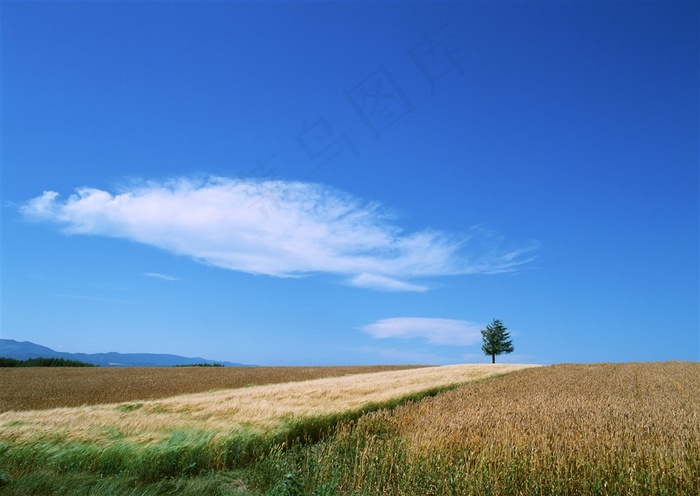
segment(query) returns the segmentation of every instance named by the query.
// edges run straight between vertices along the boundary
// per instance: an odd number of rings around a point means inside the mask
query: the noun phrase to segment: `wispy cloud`
[[[166,274],[151,272],[142,274],[146,277],[148,277],[162,280],[167,281],[178,281],[179,279],[178,277]]]
[[[531,260],[532,245],[514,250],[503,249],[499,238],[485,229],[474,227],[465,233],[457,234],[428,229],[410,233],[403,232],[386,208],[375,202],[368,202],[333,188],[319,184],[287,181],[268,181],[214,177],[203,180],[184,177],[170,180],[135,183],[115,193],[93,188],[81,188],[64,201],[57,192],[48,191],[22,205],[21,210],[28,219],[60,223],[68,233],[102,235],[132,240],[193,258],[204,263],[231,270],[281,277],[295,277],[318,272],[339,274],[351,285],[393,291],[426,291],[430,286],[416,281],[436,276],[512,272]]]
[[[374,274],[363,273],[353,277],[349,281],[350,284],[358,287],[363,287],[393,291],[423,292],[429,289],[426,285],[415,284],[389,277]]]
[[[478,342],[482,338],[480,330],[485,326],[476,323],[462,320],[435,318],[400,317],[385,319],[364,326],[359,329],[378,339],[395,338],[405,339],[418,338],[424,338],[429,344],[442,345],[468,346]]]

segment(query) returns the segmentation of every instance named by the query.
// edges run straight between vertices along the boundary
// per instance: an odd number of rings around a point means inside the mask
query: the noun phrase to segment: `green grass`
[[[541,471],[542,458],[535,464],[531,453],[514,450],[508,453],[492,453],[487,450],[416,450],[396,436],[392,426],[382,415],[370,415],[355,421],[344,421],[335,433],[315,443],[277,444],[251,458],[239,469],[207,470],[197,474],[178,474],[152,479],[143,475],[160,472],[164,466],[145,465],[140,474],[86,472],[73,467],[61,471],[54,469],[37,469],[11,480],[0,489],[0,495],[148,495],[171,494],[185,495],[284,496],[403,495],[440,496],[473,494],[504,495],[518,494],[551,495],[627,494],[632,495],[696,495],[697,481],[676,479],[672,472],[661,474],[652,466],[632,468],[610,456],[591,461],[586,465],[568,465],[553,457],[549,462],[550,470]],[[183,460],[169,460],[174,466],[181,466],[189,458],[177,448],[192,444],[192,434],[180,432],[172,436],[170,449]],[[160,457],[161,463],[168,463],[169,457]]]
[[[243,496],[340,496],[383,495],[411,496],[486,495],[681,495],[700,494],[700,439],[691,439],[677,451],[665,452],[663,440],[655,447],[633,439],[631,445],[621,444],[590,453],[572,443],[562,449],[559,438],[566,437],[566,429],[557,428],[553,431],[557,438],[547,442],[512,444],[486,440],[470,444],[462,443],[419,445],[405,436],[407,411],[427,405],[420,415],[431,413],[447,420],[445,408],[434,408],[434,402],[454,397],[462,388],[428,402],[426,398],[456,388],[451,386],[411,395],[380,404],[371,404],[355,411],[312,417],[287,417],[275,432],[242,431],[223,437],[207,430],[174,430],[161,442],[150,444],[128,442],[120,438],[121,432],[105,427],[113,442],[105,445],[72,443],[58,437],[30,445],[0,444],[0,495],[157,495],[161,494]],[[497,379],[484,379],[496,387],[506,378],[511,381],[519,376],[509,374]],[[678,425],[694,428],[696,420],[680,417]],[[464,408],[453,408],[458,416],[464,415]],[[490,422],[498,432],[498,419]],[[542,410],[542,419],[548,419],[548,412]]]
[[[40,470],[24,476],[20,479],[8,482],[3,486],[0,482],[0,494],[10,496],[72,496],[79,495],[102,496],[156,496],[171,495],[194,496],[251,496],[242,479],[234,472],[222,472],[190,477],[165,478],[153,483],[145,483],[134,477],[124,476],[98,477],[93,474],[79,473],[58,474],[52,471],[44,471]]]
[[[0,486],[0,494],[68,494],[70,486],[90,488],[89,494],[158,494],[158,488],[167,481],[178,486],[178,494],[188,494],[190,482],[197,487],[211,485],[211,492],[198,494],[241,494],[240,489],[235,492],[216,492],[217,474],[236,469],[250,469],[249,479],[256,481],[256,487],[287,494],[292,483],[285,472],[274,476],[273,480],[264,475],[268,470],[266,460],[280,460],[283,466],[289,463],[281,458],[287,450],[295,451],[304,446],[314,445],[332,436],[337,424],[353,422],[370,412],[390,408],[453,389],[458,386],[444,386],[408,395],[385,402],[368,404],[356,410],[310,417],[286,417],[280,429],[270,432],[238,431],[222,438],[213,431],[176,429],[163,441],[153,444],[139,443],[121,440],[122,435],[117,429],[107,426],[103,427],[113,442],[105,445],[73,442],[58,436],[30,444],[16,445],[10,442],[0,442],[0,468],[10,482]],[[140,403],[119,405],[124,412],[141,408]]]

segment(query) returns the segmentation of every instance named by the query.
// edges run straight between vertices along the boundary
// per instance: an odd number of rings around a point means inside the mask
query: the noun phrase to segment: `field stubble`
[[[364,373],[381,372],[416,368],[420,366],[331,366],[327,367],[127,367],[101,368],[47,368],[43,367],[19,368],[0,368],[0,412],[56,408],[155,399],[214,390],[239,388],[247,386],[284,383]]]
[[[24,443],[60,438],[74,442],[108,444],[118,437],[120,441],[130,440],[141,443],[153,443],[167,438],[175,431],[205,432],[214,437],[226,436],[235,431],[245,431],[260,434],[281,429],[291,420],[354,411],[370,404],[379,404],[416,393],[516,370],[526,366],[510,365],[457,365],[348,375],[295,382],[229,389],[158,399],[115,404],[104,404],[34,411],[0,413],[0,440]]]

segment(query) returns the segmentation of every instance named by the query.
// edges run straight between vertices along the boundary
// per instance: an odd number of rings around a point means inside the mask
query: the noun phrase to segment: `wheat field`
[[[333,494],[443,495],[448,494],[603,494],[616,495],[661,494],[700,495],[700,363],[669,362],[620,364],[558,365],[525,370],[490,381],[472,383],[437,396],[388,411],[375,412],[339,428],[333,441],[303,455],[307,458],[288,471],[299,470],[308,487],[333,485]]]
[[[377,404],[423,391],[462,383],[531,367],[527,365],[499,364],[495,365],[456,365],[351,375],[280,384],[273,384],[216,391],[152,400],[33,411],[11,411],[0,414],[0,441],[23,444],[52,439],[61,439],[72,442],[107,445],[113,441],[152,444],[168,438],[173,431],[184,430],[206,432],[213,438],[227,436],[236,431],[246,431],[260,434],[280,429],[295,419],[353,411],[370,404]]]
[[[78,406],[162,398],[179,395],[256,385],[274,384],[362,373],[382,372],[415,368],[419,366],[383,366],[372,366],[222,367],[127,367],[102,368],[44,367],[0,368],[0,412]]]
[[[436,367],[248,387],[151,400],[0,414],[0,466],[17,481],[11,494],[34,494],[34,487],[50,487],[41,494],[70,494],[75,484],[106,484],[99,494],[160,494],[169,483],[193,487],[187,494],[235,495],[310,494],[325,496],[378,495],[414,496],[475,495],[700,495],[700,364],[683,362],[611,364],[566,364],[543,367],[502,365]],[[356,413],[349,415],[331,415],[343,411]],[[391,398],[412,399],[392,403]]]

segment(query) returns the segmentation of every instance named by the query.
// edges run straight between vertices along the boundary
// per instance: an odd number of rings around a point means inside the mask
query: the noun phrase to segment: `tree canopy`
[[[483,339],[482,349],[486,355],[491,355],[493,364],[495,360],[496,355],[512,353],[514,349],[510,335],[506,328],[500,320],[494,319],[492,323],[487,325],[485,329],[481,331]]]
[[[0,367],[95,367],[96,365],[79,361],[60,358],[48,358],[42,357],[36,358],[32,358],[25,360],[20,360],[4,357],[0,357]]]

